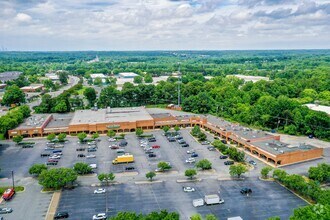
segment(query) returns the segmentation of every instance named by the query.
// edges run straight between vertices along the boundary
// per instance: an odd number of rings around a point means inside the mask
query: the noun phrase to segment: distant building
[[[227,75],[227,77],[233,76],[239,78],[239,79],[243,79],[245,82],[252,81],[254,83],[261,80],[269,81],[269,77],[256,76],[252,76],[244,75],[236,74],[238,75]]]
[[[0,90],[4,89],[7,85],[8,84],[1,84],[0,82]]]
[[[123,72],[118,74],[120,78],[133,78],[137,76],[138,76],[138,74],[131,72]]]
[[[31,84],[30,86],[26,86],[21,88],[22,91],[25,92],[35,92],[42,91],[44,88],[43,84]]]
[[[88,61],[86,62],[88,63],[91,64],[89,63],[94,63],[99,62],[99,57],[96,55],[95,59]]]
[[[7,71],[9,72],[4,72],[0,73],[0,81],[3,82],[4,82],[17,79],[22,73],[23,72],[15,71]]]
[[[329,116],[330,114],[330,107],[328,106],[321,105],[315,104],[305,104],[305,106],[306,106],[310,109],[315,111],[319,111],[327,113]]]
[[[45,77],[50,80],[54,82],[58,82],[59,80],[59,76],[57,74],[53,73],[49,73],[45,74]]]
[[[90,76],[93,81],[93,83],[96,78],[100,78],[104,84],[105,82],[108,77],[101,73],[98,73],[94,74],[90,74]]]

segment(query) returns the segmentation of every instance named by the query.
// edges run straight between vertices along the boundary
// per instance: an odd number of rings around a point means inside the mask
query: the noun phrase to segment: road
[[[68,90],[70,88],[74,86],[79,83],[79,78],[75,76],[69,76],[68,84],[62,87],[57,91],[46,93],[49,94],[53,97],[55,97],[62,93],[64,90]],[[27,104],[31,109],[32,111],[33,107],[40,105],[41,101],[41,97]]]

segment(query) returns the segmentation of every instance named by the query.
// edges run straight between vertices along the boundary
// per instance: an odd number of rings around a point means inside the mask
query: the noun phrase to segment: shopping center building
[[[101,134],[106,134],[109,129],[113,130],[119,133],[126,132],[135,132],[138,127],[147,130],[159,129],[166,125],[172,127],[177,125],[181,127],[192,127],[196,125],[208,130],[218,136],[239,147],[254,156],[275,166],[280,166],[321,158],[323,154],[323,149],[318,147],[304,144],[290,145],[280,141],[280,135],[274,135],[263,131],[250,129],[234,123],[229,122],[211,115],[201,115],[167,109],[163,109],[138,107],[132,108],[112,108],[93,110],[78,110],[74,113],[62,114],[35,114],[28,118],[20,125],[16,129],[10,130],[8,134],[10,138],[17,135],[22,135],[28,137],[38,137],[47,135],[51,133],[60,134],[58,133],[76,134],[82,132],[90,134],[97,132]]]

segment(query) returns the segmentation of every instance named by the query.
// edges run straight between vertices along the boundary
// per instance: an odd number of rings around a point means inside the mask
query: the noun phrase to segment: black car
[[[46,165],[50,165],[55,166],[59,163],[54,161],[52,162],[47,162]]]
[[[152,154],[148,154],[149,158],[156,157],[156,154],[150,153]]]
[[[249,188],[243,188],[240,190],[241,194],[245,194],[252,193],[252,190]]]
[[[148,150],[144,153],[149,154],[153,154],[154,152],[150,150]]]
[[[224,164],[227,165],[233,165],[234,163],[234,161],[225,161]]]
[[[35,146],[30,144],[26,144],[21,147],[23,148],[33,148]]]
[[[186,144],[182,144],[181,147],[189,147],[189,144],[185,143]]]
[[[128,144],[126,140],[123,140],[119,142],[119,146],[122,147],[128,146],[126,145]]]
[[[174,137],[178,140],[180,140],[184,138],[181,136],[178,136]]]
[[[125,167],[125,170],[135,170],[135,168],[131,166],[129,167]]]
[[[154,138],[149,138],[148,141],[151,142],[156,142],[156,139]]]
[[[196,153],[194,153],[189,156],[191,157],[198,157],[198,154]]]
[[[219,159],[227,159],[229,157],[225,155],[221,155],[220,157],[219,155]]]
[[[177,140],[175,138],[171,137],[167,139],[169,140],[167,141],[171,142],[175,142]]]
[[[76,151],[85,151],[85,148],[77,148]]]
[[[54,219],[62,219],[70,217],[69,216],[68,212],[59,212],[54,215]]]
[[[227,141],[226,140],[222,140],[220,141],[224,144],[227,144]]]
[[[43,157],[48,157],[52,154],[48,153],[41,153],[40,156]]]
[[[77,157],[85,157],[85,155],[83,154],[78,154]]]

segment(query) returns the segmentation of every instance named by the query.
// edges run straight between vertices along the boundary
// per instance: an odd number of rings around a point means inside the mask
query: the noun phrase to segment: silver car
[[[0,214],[5,214],[13,212],[13,209],[12,208],[4,207],[5,208],[0,208]]]

